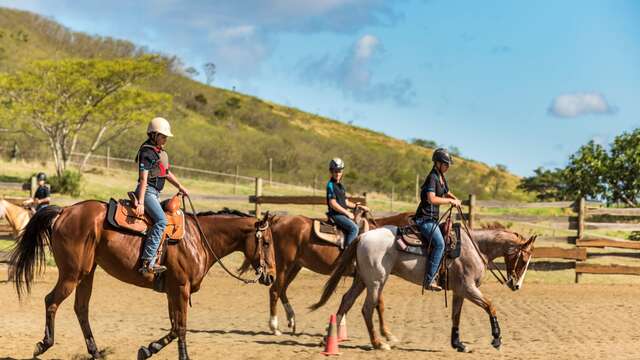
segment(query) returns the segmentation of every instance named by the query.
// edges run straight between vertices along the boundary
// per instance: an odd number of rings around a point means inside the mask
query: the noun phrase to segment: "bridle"
[[[267,212],[263,220],[256,222],[255,226],[256,228],[255,236],[257,241],[257,247],[259,258],[259,266],[256,272],[258,279],[264,275],[268,274],[268,264],[264,252],[264,247],[270,247],[270,239],[265,235],[266,231],[270,229],[269,217],[269,213]]]
[[[507,253],[505,257],[509,258],[512,253],[516,253],[514,262],[513,267],[510,271],[508,269],[508,281],[507,285],[512,288],[514,286],[513,282],[518,281],[519,283],[520,278],[524,276],[531,260],[532,251],[524,248],[524,244],[519,244],[517,252]],[[525,270],[521,276],[518,276],[517,271],[518,265],[521,260],[522,262],[525,254],[529,256],[526,264],[525,265]]]

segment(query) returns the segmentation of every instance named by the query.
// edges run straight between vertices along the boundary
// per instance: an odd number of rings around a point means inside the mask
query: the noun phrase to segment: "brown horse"
[[[46,314],[45,338],[36,345],[34,356],[40,355],[54,344],[54,321],[56,312],[61,303],[75,290],[75,311],[81,327],[89,353],[95,358],[101,357],[93,337],[88,318],[89,303],[95,269],[98,264],[109,274],[124,282],[146,288],[154,288],[153,275],[138,273],[143,240],[141,236],[121,232],[106,223],[107,203],[90,200],[63,208],[52,206],[38,211],[28,224],[23,235],[11,257],[11,262],[15,268],[15,285],[20,297],[26,288],[29,292],[35,272],[40,272],[45,260],[45,245],[47,241],[58,268],[58,280],[53,290],[45,297]],[[187,308],[191,295],[199,290],[203,279],[216,260],[236,251],[242,251],[259,274],[261,284],[270,285],[275,274],[274,258],[269,219],[257,220],[251,217],[220,216],[205,213],[195,216],[187,214],[185,237],[176,244],[167,246],[165,264],[168,269],[164,274],[164,291],[167,295],[171,330],[167,335],[138,350],[138,359],[149,358],[178,337],[179,360],[189,359],[186,344]]]
[[[313,219],[303,216],[276,216],[272,222],[271,228],[274,238],[276,269],[276,280],[269,290],[270,304],[270,315],[269,326],[274,335],[281,335],[279,328],[277,314],[277,304],[280,297],[288,320],[288,326],[295,334],[296,328],[295,313],[286,292],[291,283],[303,267],[320,274],[330,275],[338,262],[341,253],[340,249],[317,238],[313,233]],[[367,220],[370,228],[392,225],[400,226],[408,223],[409,218],[413,213],[402,213],[383,218],[372,219],[369,213],[362,213],[356,210],[356,222],[361,217]],[[384,323],[384,304],[381,298],[378,310],[381,333],[389,339],[395,339]],[[246,261],[241,270],[249,269]]]

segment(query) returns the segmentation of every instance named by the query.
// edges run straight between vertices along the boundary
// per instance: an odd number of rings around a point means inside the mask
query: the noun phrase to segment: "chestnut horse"
[[[291,283],[303,267],[320,274],[329,275],[335,267],[342,251],[335,246],[317,238],[313,233],[313,219],[303,216],[275,216],[272,222],[271,227],[275,245],[276,280],[269,290],[270,304],[270,314],[269,327],[274,335],[282,335],[278,325],[277,304],[280,297],[288,320],[288,326],[295,334],[296,328],[295,313],[286,292]],[[370,228],[374,228],[387,225],[394,225],[398,226],[407,224],[410,216],[414,214],[413,212],[400,213],[389,217],[372,219],[369,213],[363,213],[357,209],[355,216],[358,221],[361,217],[367,220]],[[389,339],[395,339],[385,325],[383,313],[384,305],[381,298],[378,310],[381,333]],[[246,261],[240,272],[249,268]]]
[[[29,293],[35,272],[40,272],[45,261],[45,242],[49,246],[58,267],[58,280],[52,291],[45,297],[46,314],[45,338],[36,345],[34,356],[42,354],[54,344],[54,323],[56,311],[62,302],[75,290],[75,311],[83,333],[88,351],[93,358],[101,358],[90,328],[88,313],[94,273],[97,265],[119,280],[140,287],[153,288],[154,283],[153,274],[141,274],[137,270],[140,266],[140,254],[144,240],[141,236],[119,231],[106,223],[107,204],[91,199],[65,208],[51,206],[37,212],[29,222],[11,257],[11,263],[15,268],[15,283],[19,298],[26,289]],[[186,215],[186,236],[176,244],[167,244],[164,279],[164,291],[167,295],[171,331],[167,335],[138,350],[138,359],[149,358],[178,337],[179,360],[188,359],[186,342],[187,308],[191,295],[199,290],[203,279],[216,260],[236,251],[242,251],[260,275],[260,283],[270,285],[275,274],[274,258],[269,218],[258,220],[252,217],[218,216],[208,213]]]

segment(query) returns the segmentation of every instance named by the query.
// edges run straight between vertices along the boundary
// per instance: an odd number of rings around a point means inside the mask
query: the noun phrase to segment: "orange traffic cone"
[[[338,341],[336,325],[336,315],[332,314],[330,318],[329,326],[328,331],[326,338],[325,344],[325,350],[320,354],[327,355],[341,355],[338,351]]]
[[[338,340],[339,342],[348,341],[348,337],[346,319],[346,314],[342,316],[340,324],[338,328]]]

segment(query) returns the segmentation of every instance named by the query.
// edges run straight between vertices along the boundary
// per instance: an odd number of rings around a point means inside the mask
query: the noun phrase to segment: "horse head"
[[[354,210],[354,221],[358,226],[360,233],[368,232],[372,224],[374,228],[377,227],[375,220],[370,212],[365,210],[362,207],[358,206]]]
[[[509,250],[505,255],[505,259],[507,275],[507,285],[511,290],[516,291],[522,288],[525,276],[530,262],[532,258],[533,245],[538,235],[535,235],[526,240],[522,238],[523,241],[511,248]]]
[[[271,223],[274,217],[267,212],[264,217],[255,223],[256,232],[255,233],[255,250],[252,256],[247,256],[259,277],[258,281],[263,285],[270,286],[275,281],[276,269],[275,255],[272,231],[271,230]],[[246,249],[250,249],[249,245]]]

